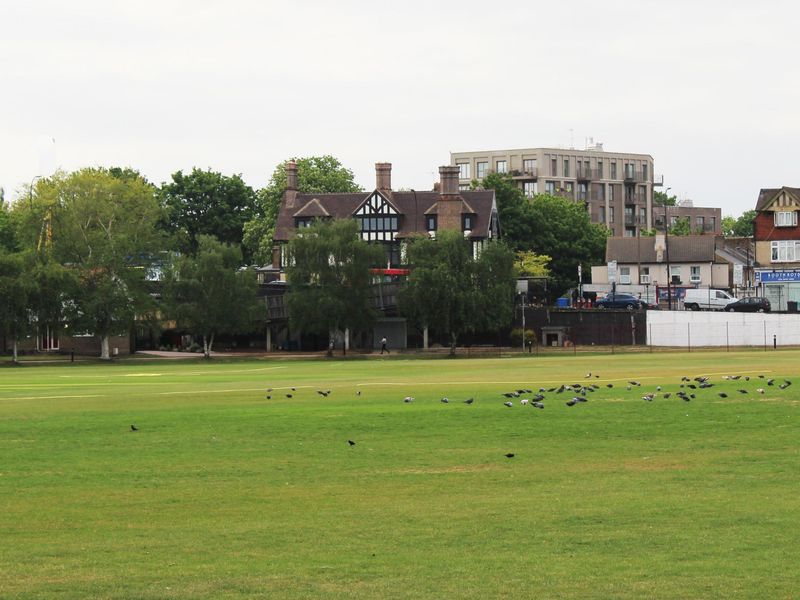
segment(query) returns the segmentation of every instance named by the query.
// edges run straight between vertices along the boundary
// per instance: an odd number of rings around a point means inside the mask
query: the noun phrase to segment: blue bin
[[[565,297],[561,297],[556,299],[556,307],[563,308],[568,308],[569,306],[569,299]]]

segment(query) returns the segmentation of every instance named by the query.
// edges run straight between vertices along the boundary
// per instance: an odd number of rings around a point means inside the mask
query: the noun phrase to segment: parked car
[[[761,297],[750,297],[746,298],[743,298],[729,304],[725,308],[725,310],[731,312],[770,312],[771,306],[768,299]]]
[[[643,307],[642,301],[637,297],[631,294],[625,293],[610,293],[596,302],[596,307],[600,309],[625,309],[629,310],[640,309]]]
[[[729,304],[736,301],[738,299],[723,290],[704,288],[699,288],[695,289],[687,289],[685,293],[684,302],[684,308],[687,310],[725,310]]]

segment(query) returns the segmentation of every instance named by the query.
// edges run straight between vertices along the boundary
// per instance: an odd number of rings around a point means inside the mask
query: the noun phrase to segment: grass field
[[[378,359],[337,361],[240,360],[201,362],[122,361],[113,364],[0,367],[0,598],[724,598],[792,598],[800,596],[799,381],[782,391],[777,384],[796,375],[800,351],[760,352],[535,357],[469,360]],[[571,394],[546,393],[544,411],[518,404],[507,409],[501,391],[582,382],[587,371],[600,389],[574,407],[564,406]],[[689,402],[658,396],[648,404],[641,396],[661,385],[674,395],[682,377],[706,374],[715,385]],[[752,380],[725,381],[721,376],[739,373]],[[757,375],[779,378],[772,387]],[[643,383],[626,391],[629,378]],[[315,391],[332,389],[327,399]]]

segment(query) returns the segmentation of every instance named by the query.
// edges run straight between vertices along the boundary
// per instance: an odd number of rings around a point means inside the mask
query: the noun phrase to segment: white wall
[[[772,348],[774,335],[779,346],[800,345],[800,314],[776,314],[674,311],[647,311],[647,334],[648,344],[655,346],[691,347],[710,346],[763,346],[765,343]]]

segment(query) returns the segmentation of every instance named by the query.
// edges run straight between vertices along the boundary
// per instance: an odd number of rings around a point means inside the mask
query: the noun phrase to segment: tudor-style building
[[[756,283],[761,289],[761,294],[769,299],[774,310],[786,310],[789,302],[800,302],[800,225],[797,218],[800,213],[800,188],[785,187],[770,189],[761,189],[755,209],[757,214],[754,220],[755,266]]]
[[[376,188],[370,192],[348,193],[300,193],[297,189],[297,165],[290,161],[286,165],[287,183],[275,228],[272,272],[279,271],[282,279],[286,260],[285,246],[301,228],[310,226],[315,219],[350,218],[359,221],[362,240],[383,244],[386,250],[386,266],[390,268],[402,267],[405,262],[404,241],[415,235],[427,235],[433,238],[439,230],[460,230],[472,243],[473,253],[476,257],[487,240],[497,237],[499,232],[496,201],[494,190],[459,190],[459,168],[454,166],[439,167],[440,177],[439,189],[433,191],[391,190],[391,163],[376,163]]]

